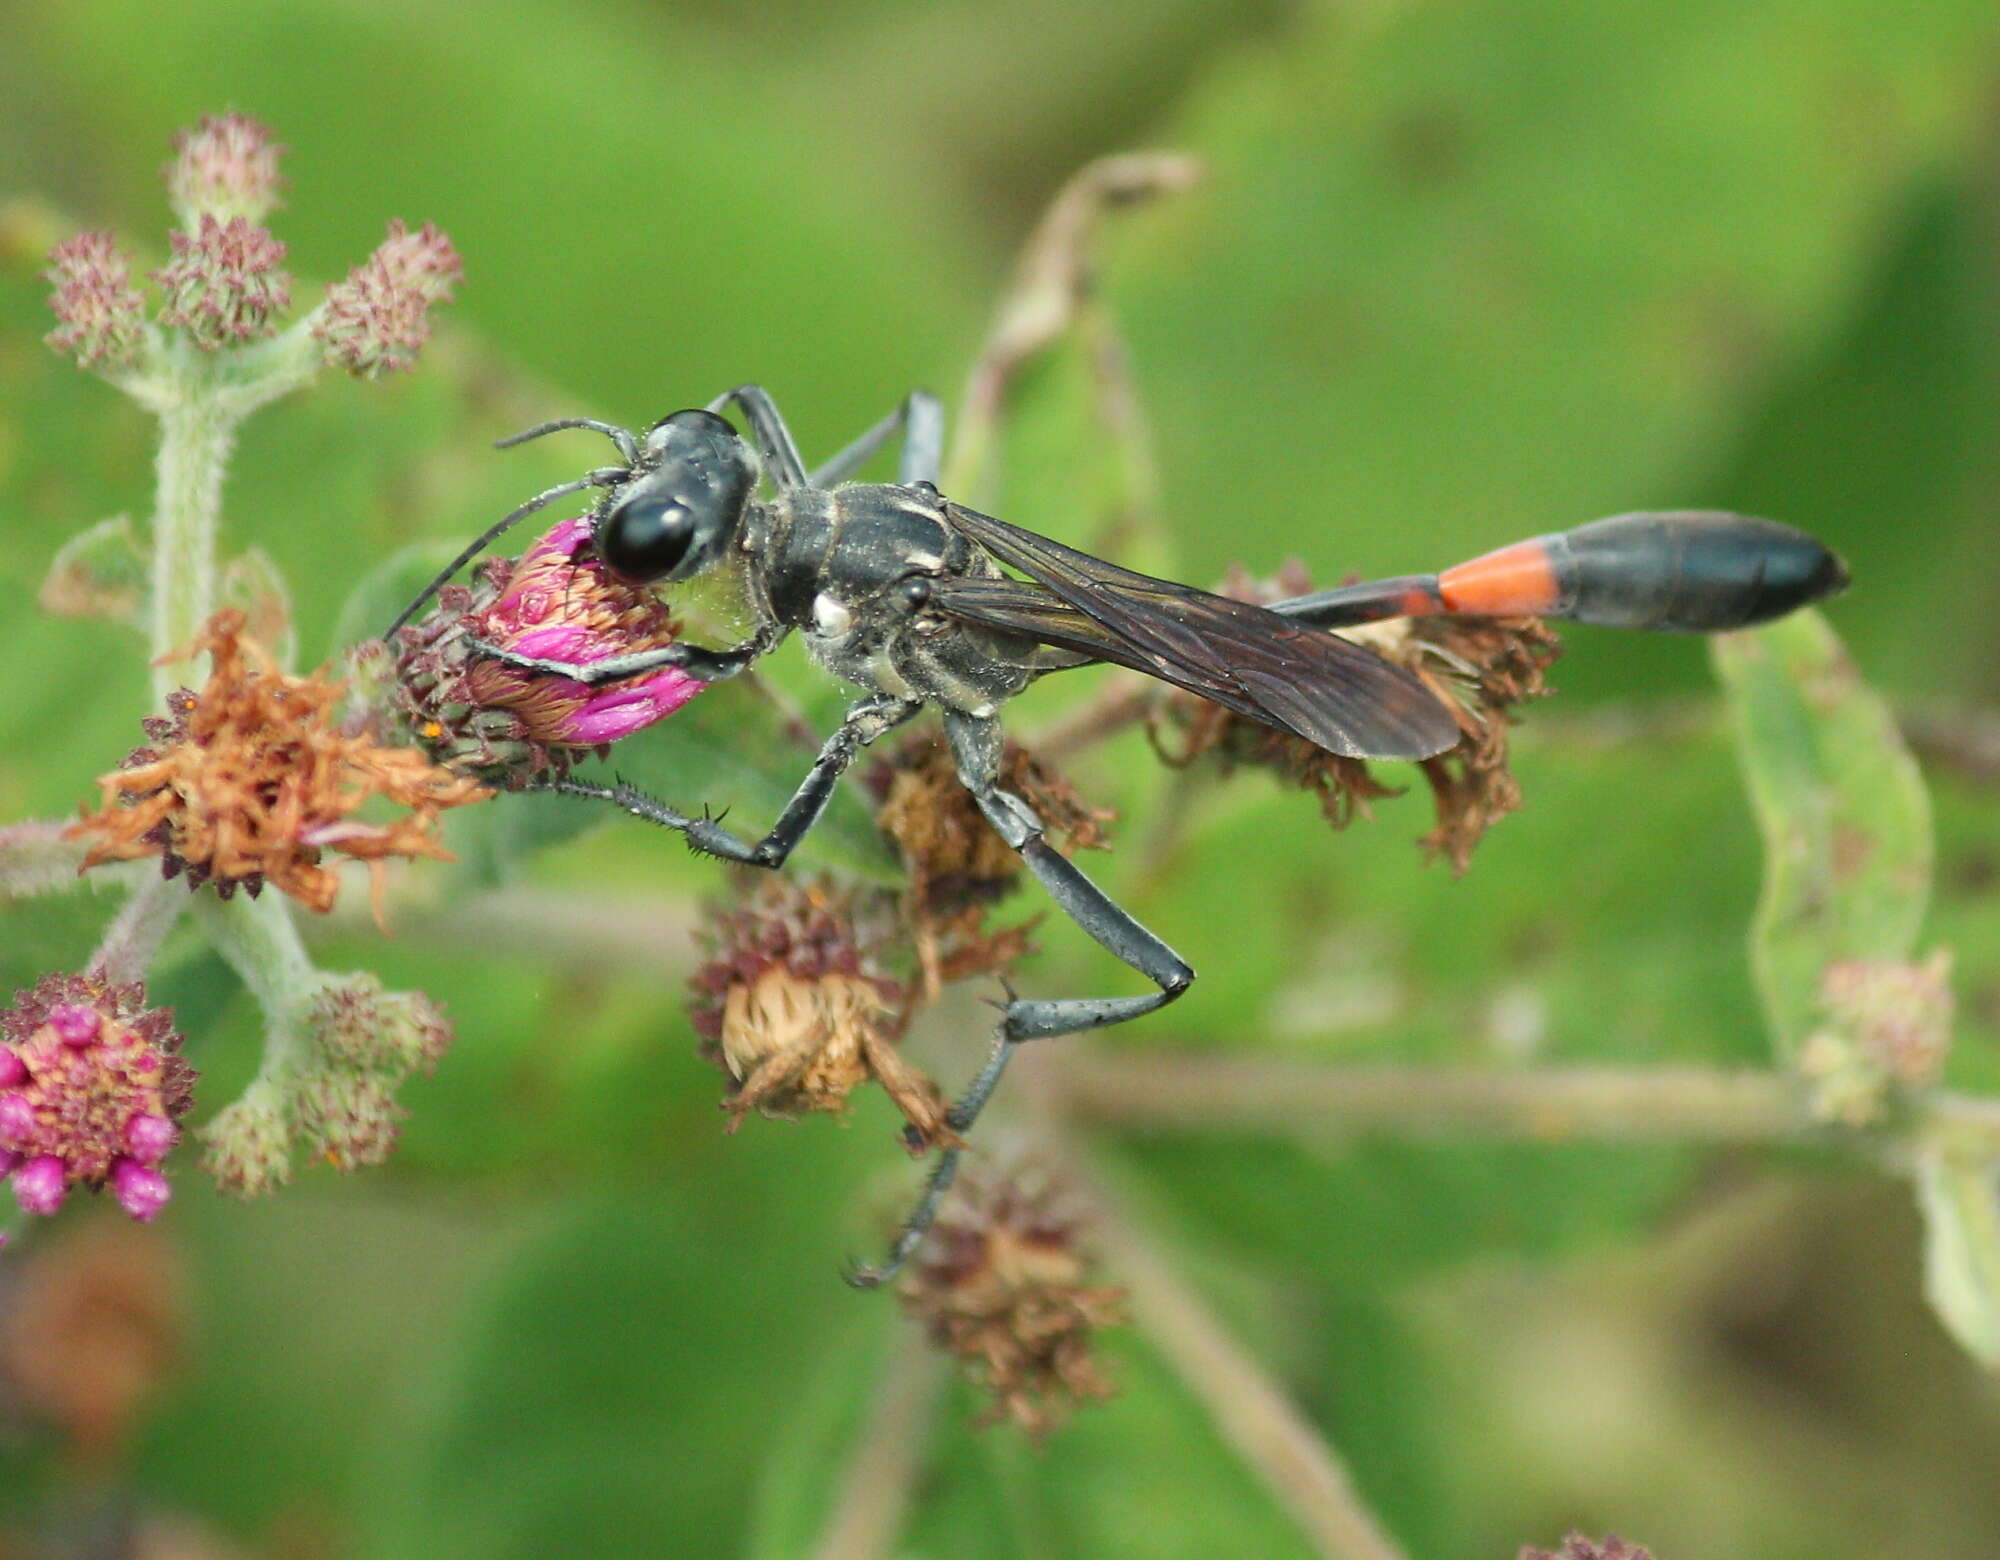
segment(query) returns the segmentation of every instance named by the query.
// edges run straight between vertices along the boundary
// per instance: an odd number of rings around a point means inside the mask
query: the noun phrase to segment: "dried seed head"
[[[909,881],[903,910],[914,936],[926,999],[946,984],[980,975],[1005,972],[1029,950],[1027,925],[990,933],[985,926],[986,911],[1018,883],[1024,863],[991,827],[958,776],[949,748],[932,736],[918,735],[905,740],[869,772],[868,783],[878,802],[877,823],[900,855]],[[1029,803],[1043,823],[1047,839],[1065,853],[1106,847],[1105,827],[1115,815],[1084,803],[1065,777],[1019,744],[1008,742],[1002,758],[1001,786]]]
[[[196,347],[206,352],[275,334],[275,317],[290,306],[290,277],[279,268],[287,248],[264,229],[241,215],[222,221],[204,213],[193,231],[171,233],[172,261],[151,276],[166,295],[159,322],[181,329]]]
[[[177,1122],[189,1106],[195,1074],[179,1057],[180,1037],[173,1031],[170,1011],[146,1009],[141,983],[110,985],[98,974],[46,976],[31,989],[17,992],[14,1006],[0,1015],[0,1171],[11,1172],[17,1200],[28,1213],[53,1215],[73,1187],[110,1188],[126,1213],[149,1222],[170,1196],[158,1166],[178,1140]]]
[[[1587,1539],[1581,1534],[1571,1533],[1558,1551],[1550,1551],[1524,1546],[1519,1553],[1518,1560],[1653,1560],[1652,1552],[1642,1546],[1629,1543],[1614,1534],[1608,1535],[1601,1543]]]
[[[43,275],[56,287],[49,304],[61,325],[43,339],[54,350],[72,356],[83,368],[126,367],[137,361],[145,337],[144,300],[132,282],[128,264],[109,231],[92,231],[55,245],[50,252],[51,266]]]
[[[412,367],[430,332],[429,312],[432,305],[450,301],[463,273],[462,261],[447,237],[430,222],[413,233],[399,220],[390,221],[386,239],[366,261],[327,291],[324,307],[313,319],[312,334],[325,345],[327,362],[365,379]]]
[[[250,117],[232,112],[218,116],[204,116],[195,129],[178,132],[174,139],[176,157],[162,168],[171,206],[183,226],[194,231],[204,217],[223,223],[238,219],[257,224],[276,206],[282,181],[277,166],[286,148],[272,140],[268,128]]]
[[[1091,1262],[1080,1241],[1081,1218],[1057,1183],[1033,1164],[1017,1164],[1006,1169],[963,1171],[900,1291],[906,1312],[924,1324],[933,1342],[956,1359],[994,1398],[986,1422],[1009,1420],[1037,1439],[1060,1425],[1078,1404],[1115,1393],[1090,1352],[1096,1331],[1122,1322],[1122,1289],[1085,1284]]]
[[[691,977],[690,1016],[707,1055],[721,1066],[734,1085],[724,1104],[736,1126],[750,1109],[777,1117],[842,1110],[852,1089],[871,1078],[883,1085],[923,1144],[953,1140],[944,1123],[944,1102],[934,1083],[903,1060],[893,1045],[906,1020],[904,988],[887,974],[880,955],[896,926],[886,895],[842,892],[827,881],[738,876],[738,898],[731,906],[711,906],[703,936],[711,957]]]
[[[672,644],[680,631],[658,595],[615,578],[589,550],[592,523],[585,515],[558,524],[518,560],[492,560],[481,567],[475,587],[446,587],[432,612],[400,634],[393,700],[410,727],[441,763],[502,782],[544,773],[564,774],[574,762],[679,710],[706,686],[673,667],[593,688],[567,678],[527,671],[467,650],[470,636],[529,655],[584,664]]]
[[[1520,791],[1507,765],[1512,705],[1548,693],[1544,672],[1560,652],[1559,640],[1540,620],[1438,617],[1390,621],[1342,631],[1349,638],[1415,673],[1453,714],[1462,734],[1457,746],[1420,764],[1433,793],[1437,825],[1418,842],[1428,853],[1444,856],[1460,874],[1487,828],[1520,805]],[[1339,756],[1183,692],[1163,693],[1152,735],[1164,761],[1180,767],[1212,754],[1227,770],[1246,765],[1269,769],[1286,782],[1319,795],[1322,816],[1336,829],[1369,814],[1369,802],[1401,792],[1378,782],[1366,761]],[[1221,594],[1261,604],[1308,592],[1311,586],[1303,568],[1293,559],[1272,580],[1258,580],[1236,567],[1221,587]],[[1162,736],[1167,725],[1181,734],[1180,750],[1170,752]]]
[[[150,745],[135,750],[120,768],[98,778],[103,802],[67,832],[93,842],[83,865],[159,854],[166,877],[186,873],[192,888],[212,881],[225,896],[240,886],[255,894],[267,880],[315,911],[332,907],[338,876],[324,858],[328,850],[370,862],[380,889],[381,864],[390,856],[451,858],[433,836],[441,811],[492,795],[473,779],[434,767],[414,748],[387,747],[339,728],[333,715],[344,688],[319,676],[293,677],[266,665],[262,652],[241,636],[243,613],[232,609],[217,613],[187,653],[208,652],[214,668],[200,695],[181,692],[169,701],[170,718],[146,721]],[[362,822],[357,812],[375,796],[410,811],[385,823]]]

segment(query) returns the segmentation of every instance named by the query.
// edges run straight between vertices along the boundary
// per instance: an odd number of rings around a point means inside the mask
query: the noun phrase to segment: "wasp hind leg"
[[[945,1117],[956,1134],[969,1130],[993,1093],[1019,1043],[1110,1026],[1155,1011],[1179,997],[1195,979],[1192,967],[1044,840],[1041,821],[1025,801],[997,784],[1004,742],[997,722],[947,711],[943,717],[962,779],[991,825],[1024,862],[1058,906],[1102,947],[1153,982],[1158,989],[1146,995],[1103,998],[1015,999],[1008,1001],[987,1063]],[[946,1147],[881,1265],[851,1268],[847,1280],[858,1287],[874,1287],[891,1279],[924,1239],[955,1176],[962,1149]]]

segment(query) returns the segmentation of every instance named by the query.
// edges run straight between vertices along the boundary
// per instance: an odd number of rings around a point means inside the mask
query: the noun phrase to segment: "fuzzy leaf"
[[[1761,999],[1780,1054],[1794,1057],[1817,1019],[1823,971],[1838,960],[1900,961],[1910,957],[1928,902],[1933,852],[1928,794],[1884,700],[1865,684],[1823,617],[1809,610],[1757,631],[1723,636],[1714,641],[1714,662],[1730,697],[1743,765],[1765,847],[1765,883],[1752,930],[1752,959]]]
[[[59,616],[98,617],[143,630],[149,589],[150,550],[138,535],[128,515],[119,514],[86,528],[62,547],[52,561],[37,598],[43,610]]]
[[[1936,1147],[1925,1150],[1916,1164],[1916,1184],[1925,1227],[1924,1264],[1926,1297],[1949,1332],[1971,1354],[1990,1369],[2000,1369],[2000,1164],[1990,1158],[1961,1155]]]

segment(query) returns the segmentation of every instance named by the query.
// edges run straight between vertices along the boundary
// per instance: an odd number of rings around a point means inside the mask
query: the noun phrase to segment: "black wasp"
[[[962,780],[987,819],[1067,915],[1157,989],[1140,996],[1009,1000],[989,1060],[946,1118],[962,1134],[976,1120],[1019,1042],[1118,1024],[1171,1003],[1195,978],[1189,965],[1044,841],[1040,820],[1022,799],[1000,787],[1000,706],[1044,673],[1106,661],[1137,669],[1341,756],[1414,760],[1443,752],[1460,738],[1455,719],[1415,676],[1327,630],[1405,614],[1534,615],[1627,627],[1697,632],[1740,628],[1837,592],[1848,579],[1839,558],[1808,535],[1769,521],[1719,512],[1631,513],[1514,545],[1446,571],[1342,587],[1258,607],[1128,570],[949,501],[935,486],[944,447],[941,403],[920,392],[818,469],[807,471],[777,407],[759,386],[738,386],[704,408],[674,412],[641,435],[595,419],[557,419],[502,442],[504,447],[562,429],[592,429],[613,441],[620,460],[534,497],[481,535],[390,627],[392,637],[455,572],[516,521],[566,494],[596,488],[591,544],[607,570],[634,584],[682,581],[730,560],[742,567],[756,626],[743,642],[717,651],[682,643],[581,665],[529,657],[479,642],[472,649],[526,669],[596,685],[673,665],[701,682],[734,676],[797,629],[822,667],[862,690],[768,834],[747,842],[713,818],[686,815],[629,787],[564,778],[545,788],[607,802],[685,835],[701,851],[750,866],[779,867],[814,824],[858,750],[935,704]],[[945,1149],[884,1264],[852,1275],[863,1286],[887,1280],[921,1241],[956,1170],[959,1150]],[[856,485],[845,480],[899,434],[902,442],[896,483]],[[720,414],[733,405],[750,428],[748,441]]]

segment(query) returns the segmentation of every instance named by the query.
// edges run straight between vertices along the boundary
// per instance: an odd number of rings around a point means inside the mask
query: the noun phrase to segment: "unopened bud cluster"
[[[224,1192],[245,1197],[262,1194],[289,1180],[298,1156],[320,1156],[344,1170],[383,1162],[393,1149],[404,1113],[396,1091],[413,1071],[431,1072],[451,1042],[452,1028],[436,1005],[420,993],[388,992],[376,977],[364,972],[331,979],[312,999],[303,1020],[305,1058],[288,1074],[256,1085],[202,1128],[203,1162]]]
[[[293,280],[283,268],[287,247],[262,224],[277,202],[281,148],[262,124],[241,114],[207,117],[175,139],[176,157],[162,170],[179,228],[170,234],[170,260],[149,275],[162,294],[155,325],[148,324],[146,299],[132,283],[130,266],[108,231],[87,232],[54,247],[47,276],[55,286],[50,305],[61,324],[46,341],[87,368],[150,375],[167,371],[166,331],[206,355],[277,336],[292,299]],[[394,220],[383,243],[298,327],[301,349],[363,378],[410,367],[429,335],[429,309],[450,299],[463,267],[450,241],[430,223],[415,231]]]
[[[1881,1120],[1899,1096],[1935,1085],[1942,1070],[1953,1019],[1949,953],[1939,951],[1920,963],[1871,960],[1837,960],[1823,971],[1819,996],[1822,1023],[1801,1045],[1796,1065],[1810,1086],[1812,1111],[1821,1120],[1859,1126]]]
[[[178,1121],[190,1104],[194,1074],[178,1056],[180,1041],[168,1012],[145,1008],[143,988],[136,983],[113,985],[93,974],[45,976],[33,989],[18,992],[13,1007],[0,1015],[0,1175],[9,1176],[19,1205],[31,1214],[52,1215],[76,1186],[94,1190],[108,1187],[127,1213],[143,1222],[154,1218],[171,1193],[159,1167],[179,1137]]]

